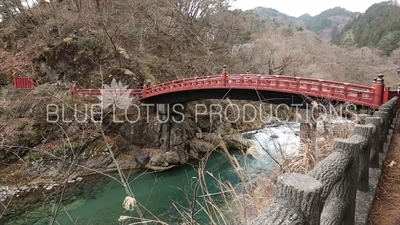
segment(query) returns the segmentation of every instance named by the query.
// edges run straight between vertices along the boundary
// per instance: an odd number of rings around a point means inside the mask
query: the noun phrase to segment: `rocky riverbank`
[[[4,202],[13,197],[22,197],[26,194],[37,191],[50,191],[62,184],[53,182],[48,184],[42,183],[32,185],[14,186],[16,185],[8,186],[1,186],[0,189],[0,202]],[[76,182],[80,182],[84,179],[82,177],[78,177],[75,179],[71,179],[67,181],[67,184],[71,184]]]
[[[239,121],[232,123],[206,115],[199,116],[195,119],[193,105],[188,104],[184,123],[170,125],[169,149],[161,149],[162,135],[161,126],[154,111],[150,110],[149,120],[142,119],[134,123],[113,123],[113,116],[123,116],[118,114],[114,115],[106,110],[102,118],[103,124],[95,124],[89,120],[85,122],[75,118],[67,122],[49,123],[53,118],[46,115],[47,108],[50,103],[59,107],[74,106],[81,110],[85,105],[98,104],[98,98],[72,98],[68,89],[58,85],[45,84],[37,87],[33,92],[15,90],[10,87],[3,89],[2,96],[8,99],[0,108],[0,120],[4,125],[0,127],[0,186],[5,188],[0,190],[1,198],[4,202],[12,196],[36,190],[46,190],[63,183],[67,180],[71,182],[85,175],[112,171],[116,171],[116,165],[111,156],[111,152],[122,169],[139,169],[160,171],[169,169],[186,163],[192,159],[200,159],[205,153],[219,149],[235,149],[246,150],[252,143],[240,135],[241,131],[257,129],[261,128],[261,123],[256,121],[250,124]],[[59,112],[58,117],[72,118],[76,117],[73,110],[66,110],[64,116]],[[227,101],[223,101],[221,106],[231,104]],[[227,111],[229,116],[239,112]],[[212,104],[212,101],[204,101],[203,104]]]

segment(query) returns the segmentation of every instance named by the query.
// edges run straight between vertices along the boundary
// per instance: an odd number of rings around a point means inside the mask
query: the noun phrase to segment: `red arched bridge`
[[[132,89],[130,94],[139,96],[141,101],[145,103],[181,103],[205,99],[220,99],[228,97],[231,99],[252,100],[260,100],[272,103],[293,103],[300,104],[304,102],[304,95],[313,99],[325,99],[338,102],[345,102],[372,108],[378,108],[384,103],[397,94],[397,92],[390,91],[389,87],[384,87],[383,76],[379,76],[374,85],[370,86],[366,86],[341,82],[300,77],[273,75],[245,74],[229,74],[225,71],[220,75],[216,75],[182,79],[154,85],[140,89]],[[80,89],[74,85],[73,90],[74,96],[84,95],[101,95],[100,89]]]
[[[378,108],[384,103],[393,97],[398,95],[398,91],[390,91],[390,87],[385,87],[383,80],[383,75],[379,75],[374,85],[370,86],[366,86],[341,82],[308,78],[276,75],[244,74],[229,74],[225,71],[220,75],[205,76],[192,78],[187,78],[149,86],[144,85],[142,89],[130,89],[130,94],[139,97],[142,103],[148,103],[158,104],[169,103],[182,103],[205,99],[217,99],[228,98],[233,99],[263,101],[274,103],[302,104],[305,99],[325,99],[330,101],[348,103],[371,108]],[[74,84],[72,90],[74,96],[101,95],[101,89],[80,89]],[[26,87],[26,83],[23,83],[23,87]],[[18,88],[16,83],[13,85]]]

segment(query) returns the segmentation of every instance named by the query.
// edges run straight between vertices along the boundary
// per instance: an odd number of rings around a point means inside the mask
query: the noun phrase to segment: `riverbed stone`
[[[142,166],[145,166],[150,160],[150,156],[149,152],[141,150],[142,151],[138,152],[135,156],[135,160]]]
[[[221,136],[214,133],[204,133],[203,136],[203,140],[214,145],[218,146],[220,145],[222,141],[222,137]]]
[[[186,163],[189,159],[189,154],[188,156],[187,148],[188,144],[186,143],[182,143],[182,144],[175,146],[171,147],[170,150],[172,152],[176,152],[179,157],[179,163],[182,164]]]
[[[150,160],[150,165],[155,166],[168,166],[168,163],[164,160],[166,160],[166,154],[164,153],[159,153],[154,155],[153,155]]]
[[[26,185],[22,186],[18,189],[23,192],[28,191],[29,191],[30,187],[29,187]]]
[[[231,124],[227,122],[223,123],[217,128],[217,133],[221,135],[221,136],[230,135],[231,135],[233,131],[232,128]]]
[[[165,153],[166,157],[165,161],[169,164],[176,164],[180,162],[180,158],[178,154],[179,153],[173,152],[167,152]]]
[[[193,141],[192,139],[189,145],[191,147],[189,148],[197,152],[204,153],[217,149],[218,145],[211,143],[210,142],[198,139],[194,139]]]
[[[253,142],[249,140],[244,138],[239,134],[234,134],[236,135],[228,135],[223,137],[223,141],[224,141],[227,147],[227,148],[238,149],[243,151],[246,150],[252,146]]]

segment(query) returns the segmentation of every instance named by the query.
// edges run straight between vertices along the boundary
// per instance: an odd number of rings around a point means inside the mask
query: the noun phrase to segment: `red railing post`
[[[148,85],[144,84],[142,90],[142,96],[140,97],[144,98],[146,96],[147,86]]]
[[[382,104],[387,102],[388,100],[389,102],[390,97],[389,99],[390,87],[385,87],[384,90],[383,100]]]
[[[398,84],[397,89],[397,95],[400,95],[400,84]]]
[[[374,86],[374,104],[377,106],[381,106],[383,102],[384,94],[384,83],[383,74],[379,74],[376,80],[376,82]]]
[[[72,87],[72,93],[73,97],[77,97],[78,93],[78,88],[75,81],[74,80]]]
[[[13,82],[14,88],[17,88],[17,83],[16,85],[17,79],[15,75],[14,73],[13,78]]]
[[[34,82],[33,77],[30,77],[29,82],[30,80],[30,87],[28,88],[34,88]]]
[[[227,82],[227,67],[225,64],[223,67],[222,78],[223,86],[226,86]]]
[[[322,94],[322,85],[323,87],[322,83],[323,84],[321,79],[319,79],[318,88],[319,95],[320,94]]]

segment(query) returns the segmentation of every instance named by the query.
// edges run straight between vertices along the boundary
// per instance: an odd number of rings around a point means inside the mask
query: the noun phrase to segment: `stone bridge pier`
[[[160,148],[165,151],[167,151],[172,148],[179,146],[183,144],[187,141],[187,137],[185,127],[185,118],[186,104],[177,103],[177,104],[156,104],[157,111],[157,115],[159,124],[159,141],[161,145]]]
[[[298,122],[300,122],[300,142],[304,144],[308,147],[311,147],[315,146],[317,135],[317,121],[319,114],[317,110],[312,110],[312,107],[308,107],[305,109],[299,109],[298,112],[297,119],[298,117]]]

